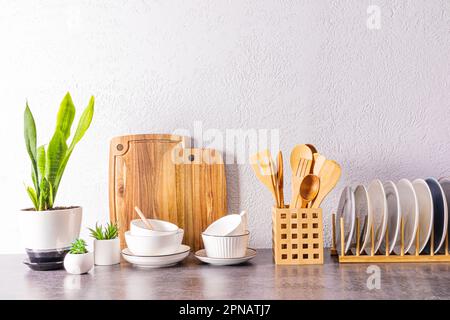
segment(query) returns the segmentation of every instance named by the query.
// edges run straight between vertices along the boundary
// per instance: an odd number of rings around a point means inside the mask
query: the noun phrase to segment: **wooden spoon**
[[[320,181],[319,177],[315,175],[309,174],[304,177],[301,183],[300,188],[299,194],[302,200],[301,204],[301,208],[306,208],[311,201],[315,199],[319,191],[320,187]],[[298,197],[297,200],[298,202]]]
[[[319,174],[320,182],[320,189],[318,194],[316,198],[310,206],[312,208],[319,208],[321,204],[324,199],[328,194],[336,185],[341,175],[341,169],[339,165],[335,161],[331,160],[326,160],[321,169]]]
[[[143,222],[146,227],[148,228],[146,229],[153,230],[153,228],[146,218],[142,211],[141,211],[139,207],[135,206],[135,210]]]
[[[308,146],[313,154],[316,153],[318,153],[317,149],[314,145],[310,144],[306,144],[306,146]]]

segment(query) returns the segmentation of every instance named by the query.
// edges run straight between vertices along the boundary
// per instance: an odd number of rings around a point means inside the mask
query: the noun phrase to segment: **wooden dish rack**
[[[350,254],[344,252],[344,249],[339,255],[336,249],[336,240],[340,241],[341,248],[345,248],[344,219],[342,216],[339,221],[340,233],[340,239],[336,239],[336,215],[332,213],[332,244],[331,255],[338,256],[339,263],[409,263],[436,262],[450,262],[448,231],[446,235],[444,253],[434,253],[434,227],[432,230],[430,241],[430,254],[419,254],[419,248],[420,226],[417,227],[416,240],[416,251],[412,254],[405,252],[404,247],[404,220],[401,218],[400,231],[400,254],[389,254],[389,242],[388,229],[386,229],[386,234],[385,238],[386,250],[385,255],[379,252],[375,252],[375,233],[373,223],[370,232],[370,254],[360,254],[360,222],[358,218],[356,218],[356,244],[351,246],[356,249],[355,254],[350,253]]]
[[[324,254],[322,216],[322,208],[279,208],[273,207],[272,212],[273,238],[273,254],[276,265],[300,265],[323,264]]]

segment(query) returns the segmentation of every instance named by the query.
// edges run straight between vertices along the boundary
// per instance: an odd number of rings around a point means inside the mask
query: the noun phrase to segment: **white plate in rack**
[[[418,224],[419,238],[419,253],[421,253],[425,248],[430,238],[433,225],[433,199],[431,191],[427,183],[422,179],[417,179],[412,182],[417,197],[419,208],[419,220]],[[416,250],[416,242],[414,242],[408,252],[411,254],[414,254]],[[415,237],[417,239],[417,233]]]
[[[383,185],[381,181],[377,179],[378,180],[374,180],[370,183],[368,188],[369,200],[371,204],[371,209],[373,218],[374,230],[374,235],[375,241],[374,250],[375,254],[379,249],[385,235],[387,223],[387,205],[386,196]],[[365,251],[370,255],[370,246]]]
[[[389,242],[389,253],[391,253],[398,242],[399,238],[401,219],[401,211],[400,200],[398,190],[395,184],[391,181],[386,181],[383,185],[385,191],[387,204],[387,228],[386,232],[388,236]],[[380,247],[380,252],[385,253],[386,251],[386,236],[385,236]]]
[[[370,227],[372,224],[372,215],[371,208],[366,187],[364,185],[360,185],[356,187],[354,194],[355,200],[355,212],[360,224],[360,253],[363,253],[365,247],[370,245]],[[355,236],[356,239],[356,233]]]
[[[417,198],[416,193],[412,184],[409,180],[405,179],[401,179],[397,184],[397,188],[399,193],[400,203],[404,228],[404,251],[405,253],[409,251],[415,242],[416,232],[418,226],[419,214],[419,207]],[[400,238],[395,247],[394,246],[394,251],[396,254],[400,254],[401,248],[401,240]],[[401,232],[400,235],[401,238]]]
[[[341,238],[340,219],[342,217],[344,221],[344,237],[345,253],[347,253],[350,249],[354,233],[355,225],[355,201],[354,194],[351,187],[345,187],[342,192],[339,202],[338,207],[336,214],[335,228],[336,232],[336,248],[339,254],[342,254],[341,242]]]
[[[122,249],[122,255],[125,260],[130,263],[139,267],[151,268],[155,268],[166,267],[172,266],[182,261],[189,255],[190,251],[190,247],[186,245],[181,245],[179,249],[175,253],[167,255],[151,256],[142,256],[134,255],[128,248]]]

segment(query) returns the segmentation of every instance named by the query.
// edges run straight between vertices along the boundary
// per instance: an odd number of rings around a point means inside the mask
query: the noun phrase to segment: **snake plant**
[[[31,161],[32,167],[31,176],[33,185],[25,188],[33,204],[36,211],[42,211],[52,209],[63,174],[69,159],[77,143],[81,140],[91,123],[94,112],[94,97],[92,96],[86,108],[81,116],[76,130],[69,145],[68,140],[71,135],[71,129],[75,114],[75,107],[69,93],[67,93],[61,102],[57,118],[55,131],[48,145],[42,145],[37,148],[37,138],[36,127],[33,115],[27,101],[24,116],[24,132],[26,148]]]

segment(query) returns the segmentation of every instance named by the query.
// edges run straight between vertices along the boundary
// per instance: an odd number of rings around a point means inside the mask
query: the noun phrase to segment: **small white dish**
[[[247,247],[245,256],[238,258],[212,258],[207,256],[206,254],[206,250],[204,249],[200,250],[195,253],[195,257],[201,261],[212,265],[220,266],[224,266],[241,264],[248,261],[252,259],[256,256],[256,250]]]
[[[217,236],[228,236],[241,235],[245,233],[245,226],[243,222],[242,216],[239,214],[230,214],[222,217],[210,224],[207,228],[203,233],[208,235]]]
[[[345,187],[343,190],[340,198],[336,215],[336,246],[337,250],[340,255],[342,254],[341,241],[340,218],[343,217],[344,219],[344,229],[345,253],[347,253],[351,246],[352,241],[355,227],[355,201],[354,194],[351,187]]]
[[[202,234],[202,238],[206,253],[208,257],[215,258],[237,258],[244,257],[248,246],[249,238],[249,233],[247,230],[244,235],[226,236],[217,236]]]
[[[416,234],[418,226],[419,216],[419,208],[418,201],[415,190],[412,183],[406,179],[401,179],[397,184],[398,194],[399,192],[400,204],[401,209],[404,228],[404,253],[408,253],[416,240]],[[398,243],[394,248],[394,252],[397,254],[401,254],[401,247]]]
[[[401,209],[399,195],[396,185],[391,181],[386,181],[383,185],[385,191],[387,204],[387,217],[388,215],[387,224],[387,231],[389,242],[389,253],[392,253],[394,248],[397,243],[399,239],[400,228],[401,222]],[[379,250],[383,253],[386,253],[386,237],[383,237],[383,240]]]
[[[356,187],[354,194],[355,198],[355,203],[356,217],[358,218],[360,225],[360,241],[363,241],[360,247],[360,255],[364,252],[365,248],[370,245],[371,238],[370,231],[373,222],[373,218],[371,206],[368,194],[367,189],[364,185],[360,185]]]
[[[128,248],[122,249],[122,255],[125,260],[130,263],[134,265],[139,267],[150,268],[154,268],[167,267],[175,265],[183,260],[189,255],[190,251],[190,247],[185,245],[181,245],[177,251],[173,253],[168,255],[148,256],[144,256],[134,255]]]
[[[374,228],[375,234],[375,244],[374,249],[375,253],[379,250],[386,232],[387,222],[387,206],[386,195],[381,181],[377,179],[370,183],[368,188],[369,200],[371,204],[371,209],[373,217]],[[365,250],[369,255],[370,249]]]
[[[421,253],[425,248],[430,239],[433,225],[433,199],[431,191],[428,185],[425,180],[421,179],[417,179],[412,182],[418,200],[419,210],[419,253]],[[414,242],[409,251],[409,253],[414,254],[416,250],[416,243]]]
[[[127,245],[129,249],[134,255],[143,256],[150,256],[172,254],[178,250],[182,242],[184,233],[183,229],[179,229],[177,233],[165,233],[161,235],[144,236],[140,236],[132,235],[130,231],[125,232],[125,238]]]
[[[178,226],[172,223],[162,220],[151,219],[147,219],[147,220],[153,228],[153,231],[147,228],[144,223],[141,219],[135,219],[130,222],[130,234],[138,236],[148,236],[161,235],[169,233],[174,234],[178,232]]]

